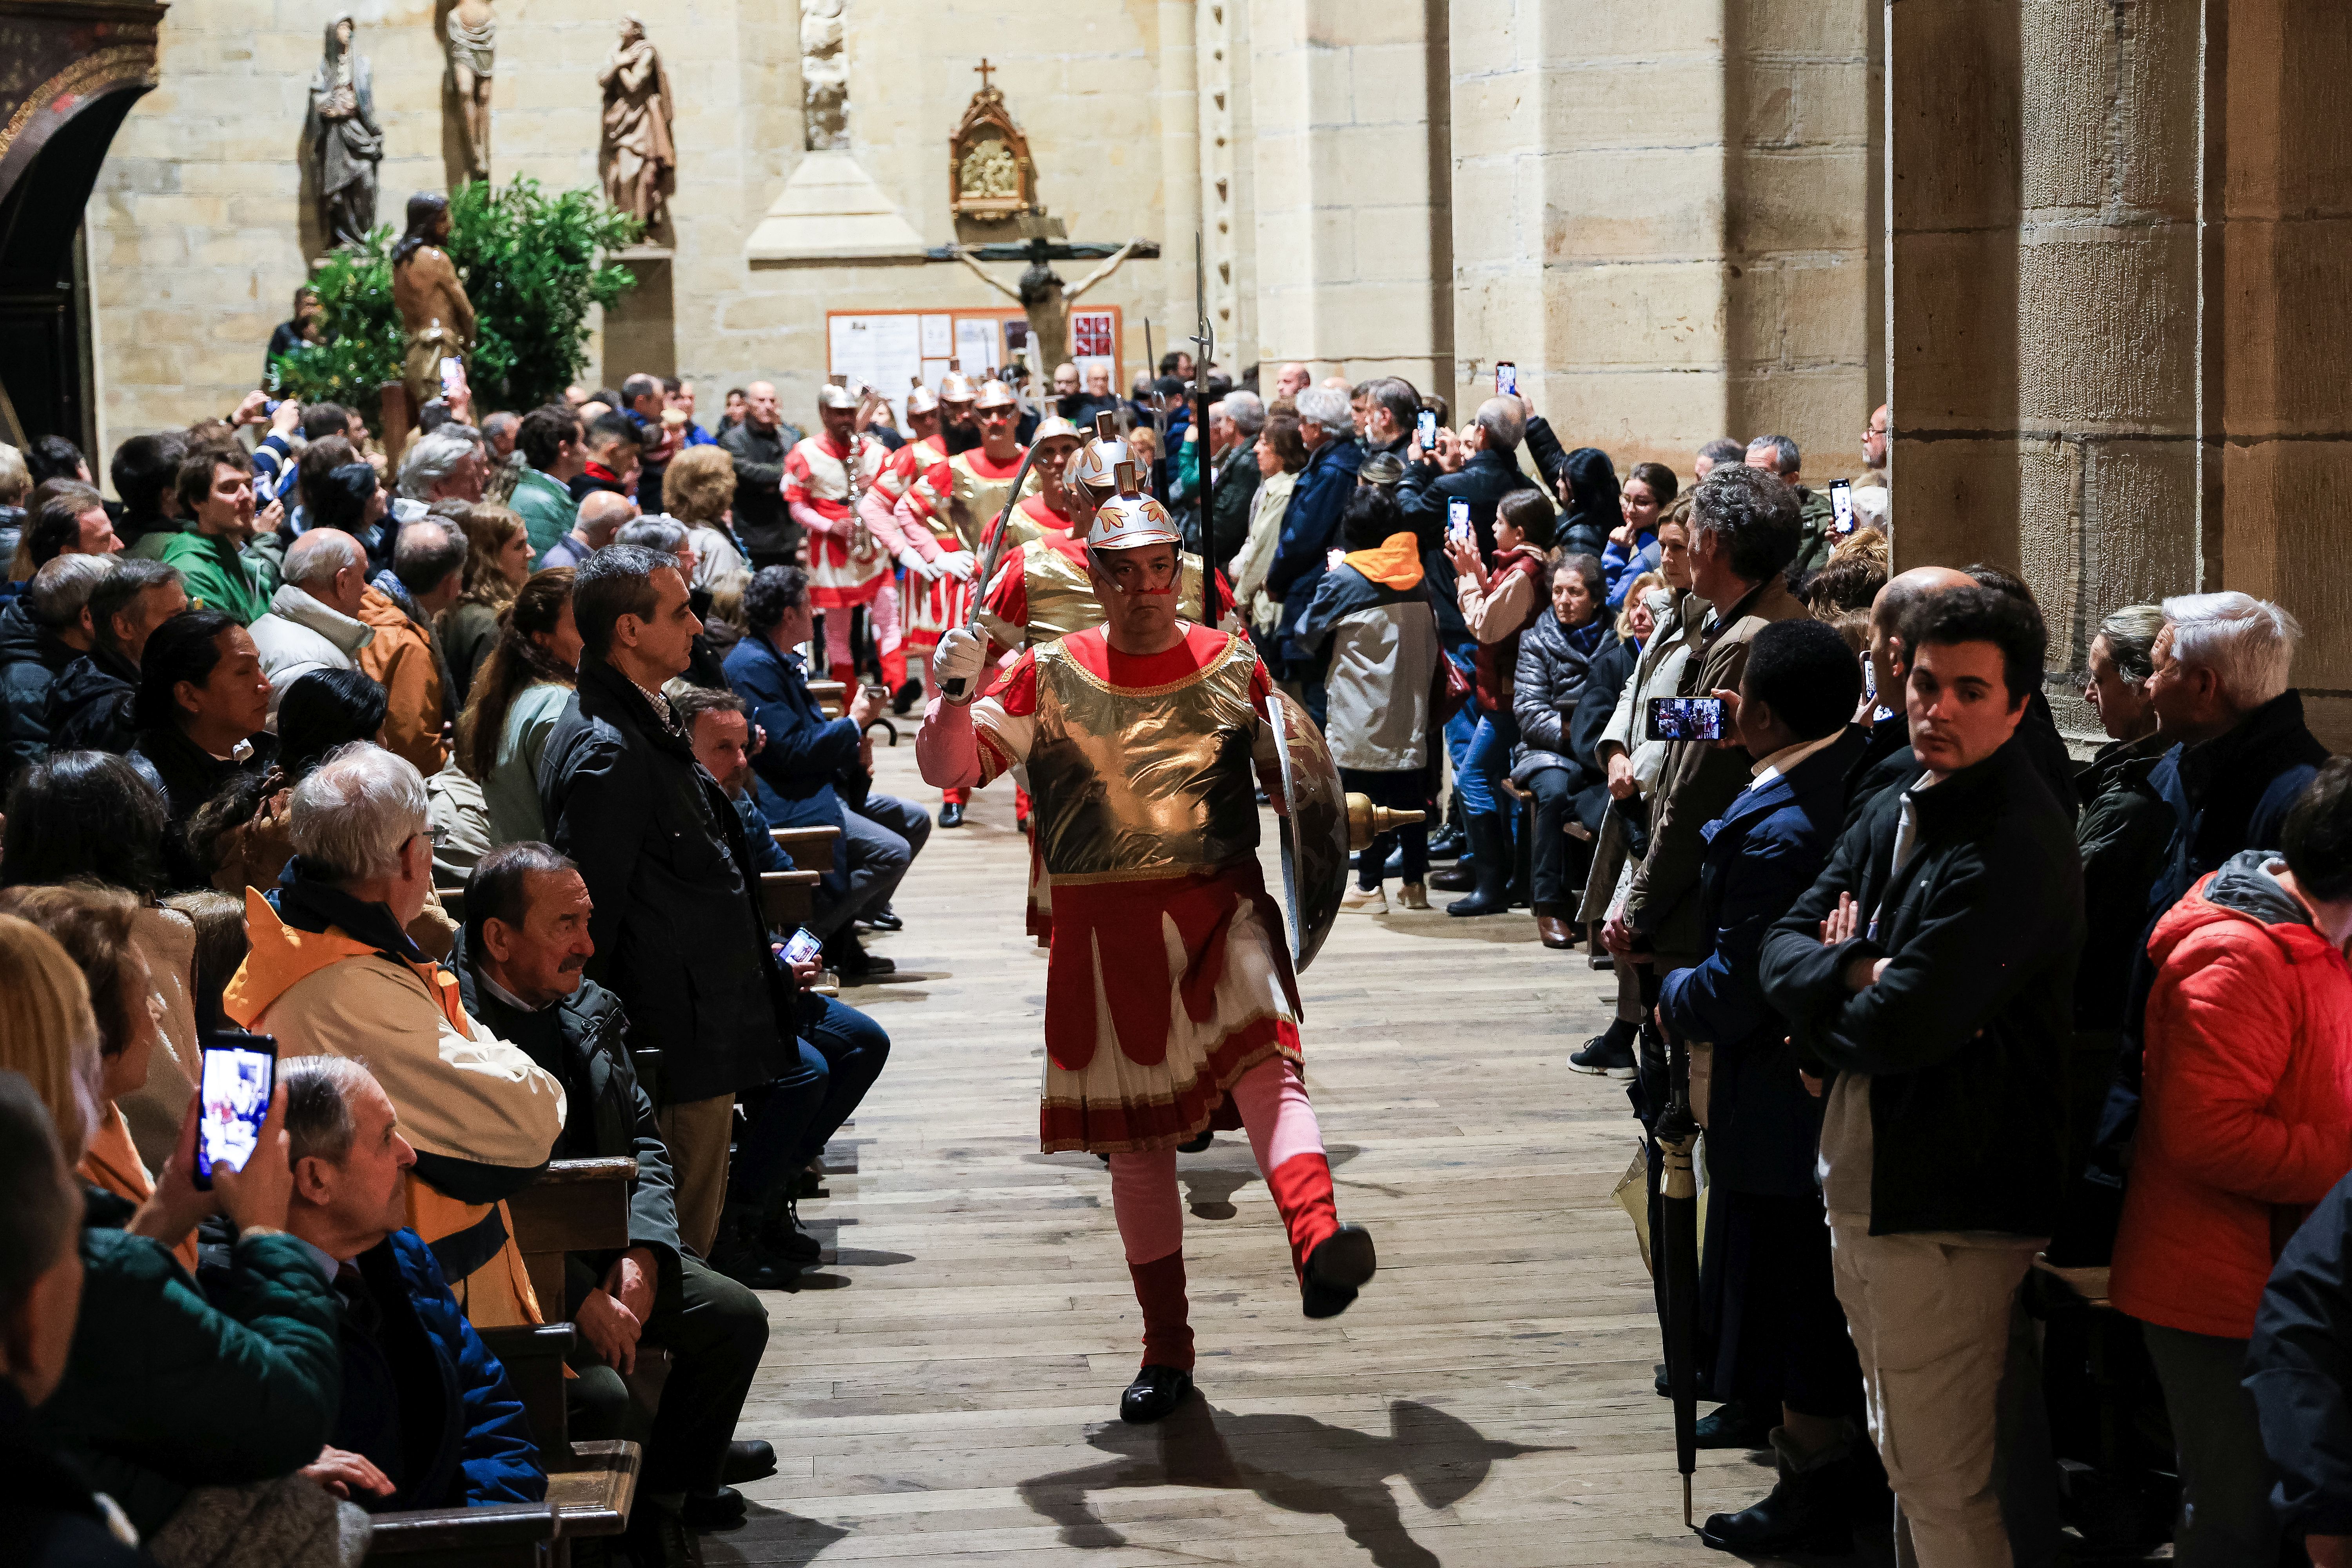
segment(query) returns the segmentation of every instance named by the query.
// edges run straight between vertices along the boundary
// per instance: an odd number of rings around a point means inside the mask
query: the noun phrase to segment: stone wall
[[[257,381],[267,339],[307,271],[298,149],[309,80],[320,59],[324,16],[309,8],[178,0],[162,29],[162,85],[125,122],[89,207],[102,449],[132,433],[222,413]],[[1079,239],[1160,239],[1170,260],[1132,260],[1085,300],[1124,309],[1129,373],[1141,364],[1144,318],[1162,342],[1192,321],[1192,230],[1200,168],[1174,156],[1181,199],[1170,201],[1160,32],[1171,0],[1082,8],[1006,7],[971,0],[850,0],[851,134],[857,159],[929,244],[954,237],[948,210],[947,137],[979,82],[971,68],[986,55],[1038,162],[1041,198]],[[797,6],[686,0],[647,18],[676,90],[678,174],[671,277],[676,366],[711,392],[761,375],[776,381],[794,418],[809,408],[824,373],[826,309],[988,308],[1009,303],[953,264],[753,268],[742,246],[802,153]],[[522,172],[558,186],[593,184],[599,97],[594,77],[631,0],[500,0],[491,151],[497,180]],[[410,191],[447,187],[442,122],[443,66],[433,5],[391,0],[362,15],[359,48],[371,58],[387,147],[379,221],[396,223]],[[615,378],[631,366],[595,363],[588,374]],[[1059,264],[1072,282],[1092,263]],[[1018,267],[993,268],[1010,285]]]
[[[2352,27],[2342,7],[2304,0],[2117,6],[2094,0],[1895,0],[1890,10],[1894,423],[1898,564],[1989,559],[2021,571],[2043,605],[2052,633],[2052,693],[2069,729],[2096,732],[2077,692],[2097,622],[2119,605],[2201,589],[2236,588],[2287,605],[2308,633],[2295,671],[2324,735],[2352,742],[2352,668],[2342,507],[2322,478],[2347,456],[2352,413],[2341,377],[2325,372],[2341,329],[2352,171],[2341,155]]]
[[[1450,8],[1456,395],[1466,408],[1489,392],[1496,361],[1514,361],[1523,387],[1564,436],[1605,447],[1618,462],[1662,460],[1687,478],[1695,448],[1712,437],[1785,433],[1799,441],[1816,482],[1853,471],[1877,382],[1870,371],[1870,5],[1853,0],[1457,0]]]

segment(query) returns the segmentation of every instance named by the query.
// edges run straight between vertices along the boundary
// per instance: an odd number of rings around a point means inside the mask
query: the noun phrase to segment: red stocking
[[[1188,1322],[1189,1310],[1183,1255],[1181,1249],[1148,1263],[1129,1266],[1131,1279],[1144,1320],[1141,1364],[1168,1366],[1190,1372],[1194,1366],[1193,1337]]]
[[[1295,1154],[1267,1174],[1268,1186],[1287,1229],[1296,1270],[1302,1279],[1306,1260],[1314,1248],[1339,1230],[1328,1156],[1320,1152]]]

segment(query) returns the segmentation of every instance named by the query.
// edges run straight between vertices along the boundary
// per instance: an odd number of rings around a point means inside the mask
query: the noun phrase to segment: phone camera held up
[[[1436,416],[1433,410],[1424,409],[1420,410],[1416,418],[1417,441],[1421,450],[1426,453],[1434,451],[1437,423]]]
[[[1715,698],[1654,698],[1647,702],[1646,738],[1662,741],[1717,741],[1723,739],[1726,716],[1724,701]]]
[[[274,1090],[277,1042],[272,1037],[223,1032],[203,1039],[198,1090],[200,1106],[193,1182],[197,1190],[211,1190],[215,1165],[240,1172],[257,1148]]]
[[[1841,536],[1850,535],[1855,527],[1851,482],[1843,479],[1831,481],[1829,490],[1833,514],[1832,531]]]
[[[1446,530],[1448,540],[1457,543],[1469,543],[1475,536],[1470,516],[1470,503],[1466,498],[1449,498]]]
[[[1496,366],[1496,391],[1498,395],[1517,395],[1518,390],[1516,365],[1513,362],[1498,362]]]

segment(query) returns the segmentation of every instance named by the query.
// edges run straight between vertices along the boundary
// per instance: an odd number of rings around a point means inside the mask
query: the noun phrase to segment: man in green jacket
[[[255,502],[251,465],[241,452],[200,451],[184,458],[178,471],[174,492],[194,522],[191,530],[169,536],[160,558],[181,572],[191,607],[217,609],[247,626],[268,612],[268,596],[242,552],[255,532]]]
[[[586,458],[579,420],[569,409],[550,406],[535,410],[522,418],[516,443],[527,465],[518,476],[508,505],[524,519],[535,565],[550,548],[572,531],[577,521],[577,509],[570,494],[570,481],[585,470]]]
[[[1774,473],[1795,491],[1800,503],[1802,535],[1793,574],[1798,581],[1824,566],[1841,538],[1834,531],[1833,507],[1827,494],[1811,490],[1801,482],[1801,452],[1796,441],[1783,435],[1764,435],[1751,441],[1745,455],[1746,465]]]

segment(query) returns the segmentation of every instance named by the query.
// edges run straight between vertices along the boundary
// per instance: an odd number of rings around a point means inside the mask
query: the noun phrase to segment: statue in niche
[[[496,24],[489,0],[460,0],[446,16],[445,42],[450,76],[460,110],[466,177],[487,182],[489,176],[490,103],[495,56]]]
[[[606,197],[612,205],[640,219],[649,233],[666,219],[667,198],[673,189],[677,156],[672,133],[674,101],[661,57],[646,37],[642,21],[633,14],[622,19],[620,39],[597,76],[604,96],[599,168]]]
[[[406,229],[392,254],[394,300],[405,331],[404,377],[413,409],[419,409],[440,391],[442,359],[465,359],[475,339],[476,314],[446,247],[452,226],[446,196],[419,192],[407,201]]]
[[[321,62],[310,88],[303,143],[318,201],[321,233],[330,247],[359,245],[374,225],[383,139],[374,116],[370,61],[352,48],[356,24],[351,15],[342,15],[327,24]]]
[[[806,149],[810,151],[848,150],[850,144],[847,125],[847,69],[844,13],[846,0],[801,0],[801,36]]]

